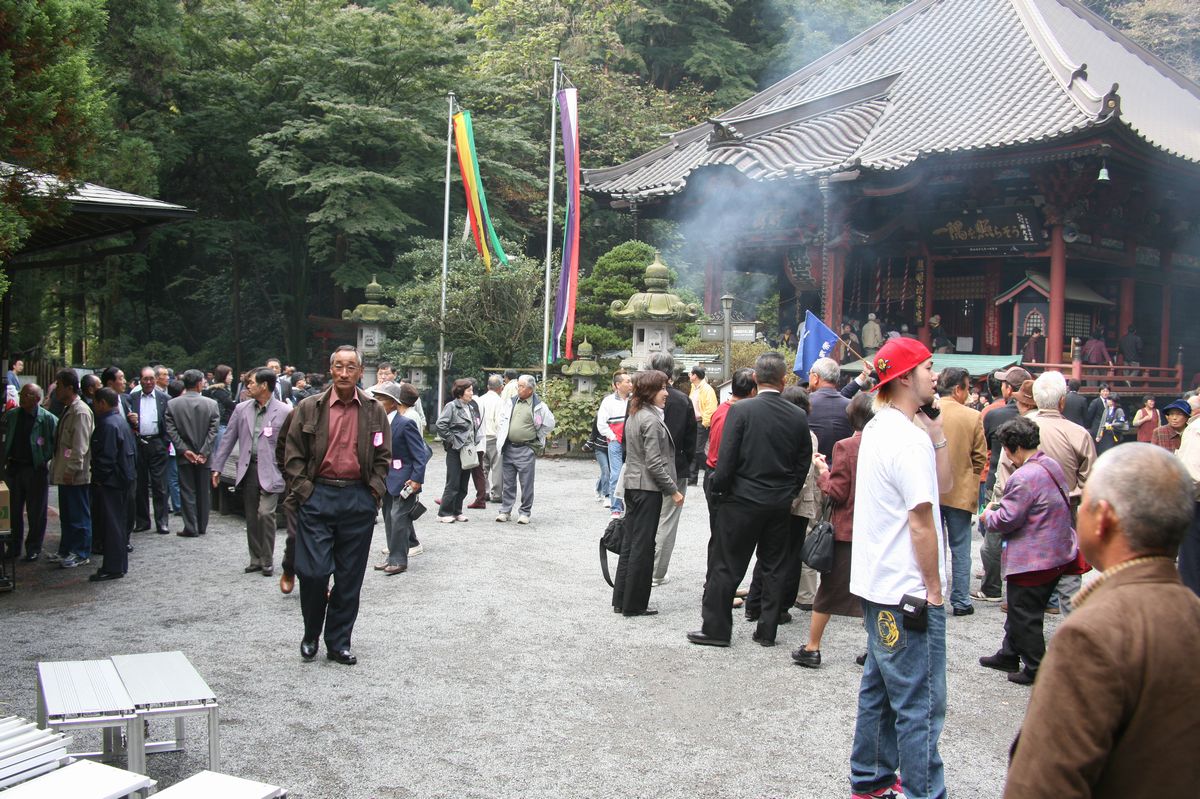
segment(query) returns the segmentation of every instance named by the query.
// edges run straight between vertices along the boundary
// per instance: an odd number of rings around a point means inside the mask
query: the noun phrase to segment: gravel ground
[[[820,671],[793,666],[788,652],[806,640],[808,613],[780,628],[777,648],[760,648],[749,639],[754,626],[735,617],[735,640],[731,649],[695,648],[683,636],[698,626],[708,532],[704,503],[698,491],[686,503],[668,584],[654,591],[660,616],[626,619],[610,612],[611,591],[599,574],[596,544],[608,514],[592,497],[597,467],[588,461],[543,461],[539,471],[532,525],[493,523],[494,511],[470,511],[470,524],[417,523],[426,553],[411,560],[409,573],[389,578],[368,569],[353,645],[361,662],[352,669],[324,660],[303,664],[297,652],[302,630],[297,592],[284,597],[276,580],[241,573],[248,558],[241,518],[214,515],[207,536],[198,540],[138,533],[127,579],[98,585],[86,582],[92,566],[70,571],[44,564],[18,564],[19,589],[0,600],[0,713],[34,717],[37,661],[99,658],[122,653],[183,650],[221,701],[221,771],[288,787],[294,797],[832,797],[848,795],[848,763],[861,669],[853,662],[866,640],[860,621],[835,618],[827,630]],[[976,615],[949,620],[949,711],[941,746],[951,795],[993,797],[1001,794],[1008,748],[1024,712],[1030,691],[976,665],[976,657],[994,652],[1002,636],[1003,615],[996,604],[978,603]],[[203,724],[188,721],[189,751],[149,756],[148,771],[164,787],[207,767]],[[445,470],[440,460],[430,467],[428,486],[440,488]],[[382,522],[376,526],[372,563],[384,541]],[[46,550],[54,550],[58,527],[52,520]],[[170,722],[157,722],[151,731],[160,738]]]

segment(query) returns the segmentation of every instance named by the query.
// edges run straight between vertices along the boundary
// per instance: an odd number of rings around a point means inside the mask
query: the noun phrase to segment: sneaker
[[[438,522],[447,524],[454,523],[456,517],[450,516],[438,516]]]
[[[58,562],[62,560],[62,556],[54,552],[46,553],[44,557],[49,562]]]
[[[819,668],[821,664],[821,655],[819,650],[809,650],[804,646],[792,652],[791,657],[796,664],[809,668]]]
[[[971,592],[970,596],[974,599],[987,602],[999,602],[1003,598],[999,595],[989,595],[984,593],[980,590],[976,590]]]
[[[612,511],[611,516],[611,518],[621,518],[623,514],[619,511]]]
[[[469,520],[467,516],[462,514],[458,514],[455,518],[456,521],[461,522],[468,522]]]
[[[853,792],[850,799],[906,799],[899,779],[898,779],[890,786],[865,793],[857,792]]]
[[[496,522],[505,523],[510,520],[510,513],[505,512],[501,512],[496,516],[495,520]]]
[[[602,506],[605,508],[611,508],[611,501],[609,498],[605,497],[602,502]]]
[[[953,615],[957,617],[960,616],[965,616],[974,614],[975,610],[973,605],[969,605],[964,607],[953,607]]]
[[[63,558],[60,564],[62,568],[74,568],[80,566],[90,564],[90,558],[82,558],[73,553],[64,558]]]
[[[517,524],[526,525],[530,524],[530,517],[525,515],[520,515],[517,520]]]
[[[408,557],[413,557],[421,554],[424,552],[423,545],[419,544],[414,547],[410,547],[408,551]]]
[[[993,655],[979,658],[980,665],[989,668],[1004,672],[1015,673],[1020,671],[1020,665],[1019,658],[1015,656],[1006,656],[998,653]]]

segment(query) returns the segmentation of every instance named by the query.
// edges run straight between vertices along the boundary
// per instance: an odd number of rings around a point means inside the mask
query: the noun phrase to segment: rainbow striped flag
[[[557,361],[560,357],[573,358],[573,335],[576,305],[579,261],[580,212],[580,164],[577,95],[576,88],[566,88],[559,92],[558,98],[561,120],[565,175],[567,180],[567,202],[565,215],[560,282],[556,297],[553,339],[550,356],[550,363]]]
[[[465,192],[470,224],[477,250],[483,259],[486,269],[490,271],[492,258],[491,249],[502,264],[507,265],[508,261],[492,224],[481,179],[475,146],[470,111],[463,110],[452,116],[457,155]]]

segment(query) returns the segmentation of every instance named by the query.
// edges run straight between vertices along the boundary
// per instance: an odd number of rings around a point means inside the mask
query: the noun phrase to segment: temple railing
[[[1170,367],[1161,367],[1142,365],[1103,364],[1099,365],[1083,364],[1079,356],[1080,348],[1074,347],[1076,357],[1069,363],[1049,363],[1027,362],[1021,364],[1035,374],[1053,369],[1081,382],[1080,394],[1098,394],[1100,384],[1107,384],[1111,390],[1119,394],[1134,395],[1146,394],[1160,396],[1182,394],[1184,386],[1184,371],[1181,345],[1177,351],[1176,364]]]

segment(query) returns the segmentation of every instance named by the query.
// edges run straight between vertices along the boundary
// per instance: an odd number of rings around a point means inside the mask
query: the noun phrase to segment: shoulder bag
[[[832,500],[828,497],[824,497],[820,518],[806,537],[801,552],[803,562],[816,571],[822,574],[826,574],[832,571],[834,563],[834,530],[830,520],[832,509]]]
[[[1081,549],[1078,545],[1078,539],[1076,534],[1076,542],[1077,554],[1073,561],[1064,565],[1063,574],[1084,574],[1091,570],[1091,566],[1084,557]],[[1046,472],[1057,489],[1060,495],[1066,504],[1073,524],[1075,517],[1075,508],[1070,501],[1066,492],[1045,464],[1037,462]]]
[[[623,517],[613,517],[601,537],[599,545],[599,553],[603,576],[610,586],[614,586],[610,573],[608,551],[619,555],[623,541],[624,534]]]

